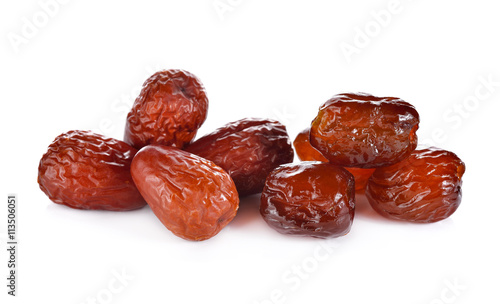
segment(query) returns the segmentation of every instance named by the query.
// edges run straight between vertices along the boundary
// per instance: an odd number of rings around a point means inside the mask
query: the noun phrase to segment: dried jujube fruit
[[[442,220],[454,213],[460,204],[462,195],[461,189],[462,183],[462,177],[465,171],[465,165],[454,153],[436,148],[430,148],[414,151],[407,159],[390,166],[376,169],[367,184],[366,195],[372,207],[380,214],[389,218],[413,222],[429,223]]]
[[[137,189],[132,179],[130,172],[131,162],[137,150],[124,142],[87,131],[81,131],[75,130],[59,135],[48,148],[48,151],[44,154],[39,163],[38,174],[38,182],[41,189],[54,203],[60,204],[79,209],[95,209],[121,211],[137,209],[143,207],[146,203]]]
[[[248,118],[229,123],[209,134],[198,139],[188,146],[185,150],[212,161],[219,166],[226,170],[234,181],[240,196],[248,195],[261,192],[268,174],[279,165],[292,162],[294,154],[285,126],[277,121],[265,119]]]
[[[293,143],[297,155],[301,161],[317,161],[328,162],[328,160],[317,150],[310,144],[309,139],[310,128],[306,128],[300,132],[296,137]],[[355,177],[355,188],[356,192],[360,193],[364,193],[367,182],[371,175],[375,169],[371,168],[369,169],[350,167],[344,167]]]
[[[328,162],[328,160],[316,149],[311,145],[309,140],[310,134],[310,128],[307,128],[298,133],[298,134],[294,140],[293,145],[297,154],[298,158],[302,161],[317,161]]]
[[[140,93],[127,117],[125,130],[124,141],[138,149],[149,144],[162,144],[182,148],[194,138],[197,131],[206,119],[208,108],[208,101],[204,87],[197,77],[187,71],[179,70],[165,70],[156,73],[146,80]]]
[[[281,233],[288,234],[309,236],[321,238],[337,237],[347,234],[350,230],[354,215],[354,178],[348,171],[343,168],[324,162],[303,162],[296,164],[285,164],[274,170],[267,178],[261,197],[260,213],[269,226]]]
[[[167,229],[176,235],[187,240],[199,241],[208,239],[214,236],[233,219],[236,214],[239,204],[239,197],[235,186],[229,175],[221,168],[210,161],[190,153],[172,147],[157,145],[151,145],[141,149],[133,159],[131,171],[134,182],[154,213]]]
[[[331,163],[346,167],[373,168],[391,165],[408,157],[417,145],[417,138],[416,133],[419,122],[419,115],[412,105],[398,98],[392,97],[376,97],[371,95],[359,93],[348,93],[334,96],[320,107],[317,117],[312,122],[310,133],[310,144],[323,154]]]
[[[369,168],[369,169],[350,167],[345,167],[345,169],[351,173],[354,176],[355,180],[355,189],[356,193],[364,193],[365,191],[366,185],[369,179],[375,170],[374,168]]]

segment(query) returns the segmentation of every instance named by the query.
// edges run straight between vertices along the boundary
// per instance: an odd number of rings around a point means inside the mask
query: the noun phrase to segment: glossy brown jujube
[[[323,154],[331,163],[346,167],[373,168],[391,165],[408,157],[417,145],[417,138],[416,133],[419,122],[419,115],[412,105],[398,98],[392,97],[376,97],[371,95],[359,93],[337,94],[320,107],[317,117],[312,122],[310,133],[310,144]]]
[[[307,128],[298,133],[298,134],[294,140],[293,145],[297,154],[298,158],[302,161],[317,161],[328,162],[328,159],[325,157],[316,149],[311,145],[309,140],[310,136],[310,128]]]
[[[389,218],[413,222],[429,223],[442,220],[454,213],[460,204],[462,195],[461,189],[462,183],[462,177],[465,171],[465,164],[453,153],[445,150],[434,148],[413,151],[409,158],[390,166],[376,169],[367,184],[366,195],[372,207],[380,214]]]
[[[124,141],[138,149],[149,144],[162,144],[182,148],[194,138],[197,131],[206,119],[208,108],[208,100],[202,83],[191,73],[181,70],[165,70],[156,73],[146,80],[140,93],[127,117],[125,130]]]
[[[137,209],[143,207],[146,203],[135,186],[130,173],[131,162],[137,150],[124,142],[87,131],[74,130],[59,135],[48,148],[48,151],[44,154],[39,163],[38,174],[38,182],[41,189],[54,203],[60,204],[79,209],[92,209],[121,211]]]
[[[240,196],[244,196],[261,192],[268,174],[279,165],[292,162],[294,154],[285,126],[277,121],[265,119],[247,118],[227,124],[213,132],[200,138],[187,147],[186,150],[214,162],[228,172],[234,181]]]
[[[297,164],[288,164],[280,166],[268,176],[261,198],[260,213],[269,226],[281,233],[316,237],[321,238],[337,237],[347,234],[350,230],[354,215],[354,178],[348,171],[343,168],[324,162],[304,162]]]
[[[354,176],[355,180],[355,189],[356,193],[364,193],[366,188],[366,185],[369,179],[375,170],[375,168],[369,168],[369,169],[350,167],[345,167],[345,169],[351,173]]]
[[[310,144],[309,140],[310,128],[306,128],[300,132],[296,137],[293,143],[297,155],[301,161],[317,161],[328,162],[328,160],[317,150]],[[371,175],[375,169],[373,168],[368,169],[351,167],[344,167],[355,177],[355,189],[357,193],[364,193],[367,182]]]
[[[236,214],[239,204],[239,197],[235,186],[229,175],[221,168],[210,161],[190,153],[172,147],[157,145],[151,145],[141,149],[134,157],[131,168],[132,177],[139,190],[155,214],[165,227],[178,236],[188,240],[199,241],[208,239],[214,236],[233,219]]]

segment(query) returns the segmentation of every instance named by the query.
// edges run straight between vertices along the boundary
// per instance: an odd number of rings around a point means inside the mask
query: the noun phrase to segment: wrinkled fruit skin
[[[345,167],[373,168],[391,165],[408,157],[417,145],[417,138],[416,133],[419,122],[419,115],[412,105],[398,98],[390,97],[376,97],[371,95],[358,93],[354,94],[346,94],[336,95],[320,107],[317,117],[312,122],[310,133],[310,144],[323,154],[331,163]]]
[[[235,217],[239,204],[239,197],[235,186],[229,175],[222,169],[211,162],[195,155],[172,147],[156,145],[152,145],[143,148],[134,157],[131,168],[132,176],[139,190],[155,214],[164,225],[168,229],[176,235],[187,240],[199,241],[208,239],[214,236]]]
[[[373,208],[380,214],[389,218],[413,222],[427,223],[441,221],[454,213],[460,204],[462,195],[461,193],[462,177],[465,171],[465,165],[454,153],[435,148],[414,151],[406,160],[391,166],[377,169],[369,180],[366,189],[366,195]]]
[[[106,137],[87,131],[70,131],[57,137],[40,160],[38,171],[38,182],[41,189],[54,203],[60,204],[79,209],[89,209],[123,211],[137,209],[143,207],[146,203],[135,186],[130,173],[130,165],[137,150],[124,142]]]
[[[182,70],[165,70],[156,73],[146,80],[140,93],[127,117],[125,130],[124,141],[138,149],[150,144],[162,144],[182,148],[194,138],[197,131],[206,119],[208,108],[208,100],[203,85],[193,74]]]
[[[212,161],[228,172],[234,181],[240,196],[244,196],[261,192],[263,188],[267,175],[279,165],[292,162],[294,154],[290,139],[287,133],[285,126],[278,122],[265,119],[248,118],[230,123],[205,136],[201,137],[185,149],[190,152]]]
[[[350,230],[354,215],[354,178],[348,171],[343,168],[324,162],[304,162],[297,164],[287,164],[279,167],[271,173],[267,179],[261,198],[260,214],[269,225],[280,233],[324,238],[337,237],[347,234]]]
[[[310,128],[306,128],[299,133],[296,137],[293,143],[297,155],[301,161],[317,161],[328,162],[328,160],[317,150],[310,144],[309,140]],[[355,180],[355,191],[358,193],[364,193],[367,182],[371,175],[375,169],[367,169],[351,167],[346,167],[347,170],[354,176]]]

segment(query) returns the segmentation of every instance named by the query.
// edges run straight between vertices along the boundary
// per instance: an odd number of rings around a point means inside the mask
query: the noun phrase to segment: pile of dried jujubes
[[[454,153],[436,148],[416,150],[419,115],[413,105],[393,97],[381,98],[366,94],[354,93],[336,95],[322,105],[311,125],[299,134],[294,141],[295,151],[302,162],[292,164],[294,153],[285,125],[273,120],[249,118],[229,123],[211,133],[194,140],[197,132],[207,117],[208,101],[203,85],[193,74],[182,70],[166,70],[155,73],[147,80],[127,117],[124,142],[87,131],[69,131],[57,137],[40,160],[38,171],[38,182],[41,189],[53,202],[79,209],[95,209],[121,211],[137,209],[148,204],[163,224],[174,234],[187,240],[204,240],[213,237],[235,217],[239,204],[239,197],[261,193],[260,213],[269,226],[282,233],[326,238],[344,235],[349,232],[354,216],[356,194],[364,193],[373,208],[384,217],[413,222],[436,222],[449,217],[459,206],[461,199],[461,186],[465,165]]]

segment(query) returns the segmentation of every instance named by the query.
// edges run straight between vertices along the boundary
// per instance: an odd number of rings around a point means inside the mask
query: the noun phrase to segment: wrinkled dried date
[[[360,93],[354,94],[346,94],[336,95],[320,107],[317,117],[312,122],[310,133],[310,144],[323,154],[331,163],[346,167],[373,168],[391,165],[408,157],[417,145],[417,138],[416,133],[419,122],[419,115],[413,106],[400,99],[392,97],[386,97],[382,98]]]
[[[239,204],[239,197],[261,192],[260,213],[269,226],[281,233],[325,238],[342,236],[350,231],[354,215],[354,192],[365,192],[372,207],[383,216],[394,219],[425,223],[443,220],[455,212],[461,201],[461,188],[465,165],[456,155],[448,151],[432,148],[416,151],[419,114],[412,105],[394,97],[378,97],[361,93],[351,93],[336,95],[322,105],[310,128],[299,133],[293,143],[302,163],[292,164],[294,154],[285,126],[276,121],[264,119],[244,119],[230,123],[191,143],[207,116],[208,102],[204,87],[194,75],[182,70],[163,70],[148,78],[127,117],[123,142],[86,131],[70,131],[57,137],[40,160],[38,171],[38,182],[41,189],[53,202],[80,209],[131,210],[143,207],[147,202],[160,221],[175,235],[188,240],[201,241],[215,236],[235,217]]]
[[[354,178],[348,171],[340,167],[324,162],[303,162],[298,164],[288,164],[280,166],[268,176],[261,198],[260,213],[268,224],[280,233],[286,234],[303,235],[324,238],[341,236],[347,234],[350,230],[354,215]]]
[[[465,171],[465,165],[454,153],[435,148],[414,151],[407,159],[390,166],[376,169],[367,184],[366,193],[368,199],[373,208],[382,215],[390,218],[414,222],[436,222],[446,218],[456,211],[461,201],[461,193],[462,177]]]
[[[200,138],[187,147],[185,150],[212,161],[228,172],[234,181],[240,196],[248,195],[261,192],[268,174],[279,165],[292,162],[294,154],[285,126],[278,122],[265,119],[248,118],[229,123],[213,132]]]
[[[127,117],[125,130],[124,141],[138,149],[149,144],[162,144],[182,148],[194,138],[198,129],[206,119],[208,108],[208,101],[203,85],[193,74],[182,70],[165,70],[156,73],[146,80],[140,93]]]
[[[133,159],[131,170],[132,176],[139,190],[155,214],[164,225],[177,236],[189,240],[201,241],[213,237],[235,217],[239,204],[238,194],[235,186],[229,175],[221,168],[209,161],[193,154],[172,147],[156,145],[150,145],[140,150]]]
[[[73,208],[82,209],[95,209],[120,211],[137,209],[143,207],[146,203],[140,194],[132,180],[130,169],[131,161],[137,150],[123,142],[86,131],[70,131],[58,136],[50,146],[39,162],[38,175],[38,182],[41,189],[54,203],[66,205]]]
[[[328,162],[328,160],[317,150],[310,144],[309,140],[309,136],[310,128],[306,128],[299,133],[296,137],[293,143],[296,152],[300,160],[305,161],[317,161]],[[360,193],[364,193],[367,182],[371,175],[375,169],[367,169],[351,167],[344,167],[355,177],[355,188],[356,192]]]

